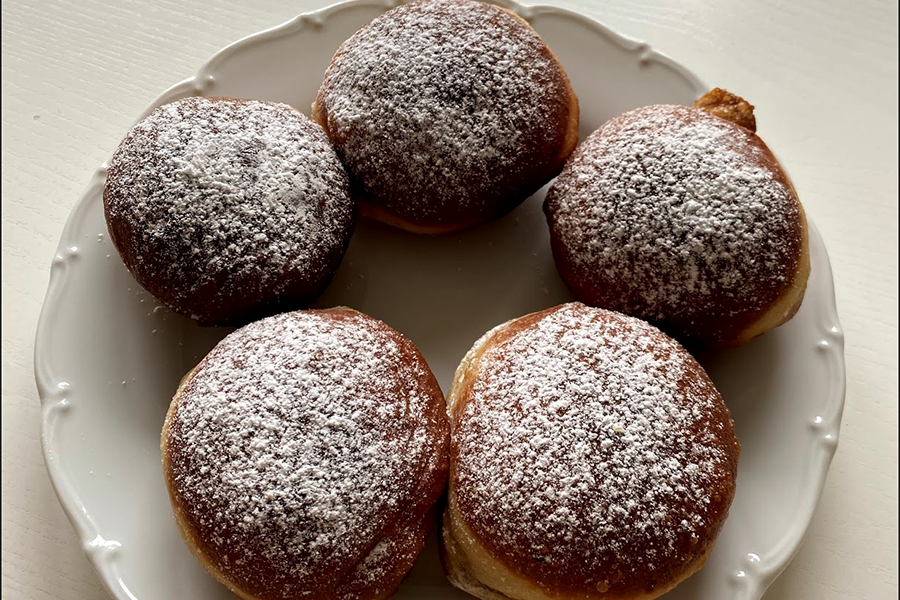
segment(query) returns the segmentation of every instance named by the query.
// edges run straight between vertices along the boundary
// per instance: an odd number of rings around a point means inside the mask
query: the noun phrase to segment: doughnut
[[[379,600],[392,595],[413,565],[438,514],[435,505],[446,485],[449,440],[445,403],[437,382],[414,343],[382,322],[349,308],[288,312],[256,321],[228,335],[183,379],[168,410],[161,438],[163,469],[177,525],[190,550],[207,571],[244,600]]]
[[[188,98],[159,107],[128,132],[110,161],[103,195],[105,216],[112,242],[135,280],[169,309],[205,325],[239,325],[281,310],[302,308],[322,293],[340,264],[354,228],[355,212],[348,176],[320,126],[288,105],[262,101],[219,98]]]
[[[442,559],[451,583],[482,600],[649,600],[658,597],[702,567],[725,520],[734,495],[739,450],[730,413],[704,370],[677,342],[643,320],[571,302],[525,316],[496,327],[478,340],[459,366],[448,399],[451,432],[450,481],[441,539]]]
[[[605,123],[580,145],[549,190],[543,205],[549,225],[552,252],[559,274],[579,301],[646,319],[694,349],[717,349],[739,345],[791,319],[802,303],[810,268],[808,230],[804,212],[789,178],[765,143],[754,132],[753,106],[722,90],[715,90],[697,103],[707,109],[658,104],[629,111]]]
[[[362,216],[417,233],[447,233],[499,218],[513,209],[558,173],[578,141],[578,102],[562,66],[529,24],[511,11],[472,0],[418,0],[395,8],[374,19],[341,45],[330,63],[313,107],[313,118],[324,127],[351,176]]]

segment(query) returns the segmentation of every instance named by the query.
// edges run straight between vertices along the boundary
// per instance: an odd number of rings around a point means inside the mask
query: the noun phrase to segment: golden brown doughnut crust
[[[739,449],[729,412],[704,371],[679,344],[646,322],[574,302],[529,315],[495,328],[475,344],[458,369],[449,397],[451,432],[450,485],[442,539],[442,555],[452,583],[485,600],[575,600],[647,600],[663,594],[703,565],[723,524],[734,494]]]
[[[326,130],[353,179],[363,215],[418,233],[445,233],[494,219],[509,212],[558,173],[578,141],[578,101],[559,62],[526,21],[506,9],[470,0],[417,0],[390,10],[360,30],[339,48],[325,74],[312,115]]]
[[[754,112],[754,106],[742,98],[721,88],[715,88],[695,101],[693,107],[741,126],[752,132],[756,133],[756,122]]]
[[[765,143],[746,128],[703,111],[681,106],[657,105],[633,110],[608,121],[581,144],[548,192],[544,207],[550,229],[554,260],[562,278],[580,301],[647,319],[688,345],[706,348],[722,348],[741,344],[791,318],[801,304],[809,272],[808,234],[804,210],[788,177]]]
[[[442,392],[419,352],[408,339],[378,320],[346,308],[287,313],[253,323],[227,336],[181,383],[168,412],[161,440],[164,472],[176,519],[185,541],[206,570],[245,600],[284,600],[311,597],[320,600],[373,600],[387,598],[395,591],[418,557],[434,518],[434,505],[447,483],[448,426]]]

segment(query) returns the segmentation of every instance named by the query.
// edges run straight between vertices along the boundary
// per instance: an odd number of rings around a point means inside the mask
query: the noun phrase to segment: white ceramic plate
[[[35,343],[36,378],[43,405],[42,444],[52,482],[90,557],[110,593],[118,600],[229,599],[233,596],[203,572],[181,541],[172,517],[160,467],[158,437],[168,403],[179,379],[229,330],[201,328],[161,307],[131,279],[108,240],[101,200],[105,169],[101,167],[68,220],[55,261]],[[811,228],[812,272],[803,307],[791,322],[744,347],[701,358],[733,412],[743,450],[737,496],[720,540],[704,570],[667,596],[666,600],[758,599],[796,551],[817,502],[836,446],[844,395],[843,345],[835,309],[830,265],[819,234]],[[503,321],[572,299],[556,274],[550,254],[540,192],[503,220],[455,236],[416,237],[367,223],[360,224],[339,273],[317,306],[347,304],[386,321],[417,342],[446,390],[458,360],[482,333]],[[244,39],[220,51],[193,77],[171,88],[149,108],[188,95],[219,95],[283,101],[308,111],[327,63],[339,44],[388,5],[358,0],[300,16],[281,26]],[[651,103],[689,103],[706,88],[687,70],[649,48],[571,12],[553,8],[508,6],[531,21],[563,63],[581,101],[582,137],[619,112]],[[397,596],[401,599],[462,599],[443,579],[433,542]]]

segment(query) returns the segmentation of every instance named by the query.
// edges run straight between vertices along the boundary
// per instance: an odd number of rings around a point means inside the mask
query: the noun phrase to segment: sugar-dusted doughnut
[[[362,214],[417,233],[444,233],[498,218],[513,209],[558,173],[578,140],[578,103],[565,72],[548,47],[526,21],[506,9],[471,0],[417,0],[391,10],[373,20],[341,45],[327,70],[312,115],[325,128],[355,183]]]
[[[442,536],[443,560],[451,583],[484,600],[650,600],[668,591],[703,565],[726,518],[735,490],[739,448],[730,414],[706,373],[681,345],[645,321],[572,302],[516,319],[491,330],[476,343],[458,368],[448,399],[451,429],[450,482]]]
[[[790,180],[771,151],[752,130],[698,108],[656,104],[628,112],[605,123],[581,144],[547,194],[545,205],[555,263],[562,278],[580,301],[647,319],[693,347],[720,348],[741,344],[792,318],[802,301],[810,268],[807,224],[804,212]],[[735,102],[720,110],[747,125],[754,124],[750,104]]]
[[[288,308],[301,308],[321,294],[338,268],[353,232],[355,212],[346,172],[321,128],[301,113],[287,105],[261,101],[218,98],[188,98],[161,106],[137,124],[127,135],[111,158],[103,196],[106,220],[112,240],[125,265],[139,283],[166,306],[205,325],[235,325]]]
[[[279,600],[303,598],[322,600],[379,600],[392,595],[414,563],[435,520],[435,503],[447,485],[448,427],[443,395],[427,364],[412,342],[384,323],[353,310],[340,308],[285,313],[249,324],[225,337],[181,383],[168,411],[161,439],[164,473],[178,526],[191,551],[209,572],[245,600]]]

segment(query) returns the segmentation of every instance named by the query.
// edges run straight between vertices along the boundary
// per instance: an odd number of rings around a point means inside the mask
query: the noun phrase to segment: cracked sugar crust
[[[802,209],[792,187],[774,156],[757,136],[743,128],[698,110],[680,106],[651,106],[628,112],[606,123],[584,141],[550,189],[545,204],[555,258],[562,277],[579,298],[585,302],[647,319],[687,341],[713,345],[726,344],[762,315],[794,285],[800,269],[804,231]]]
[[[494,218],[513,208],[555,175],[572,148],[565,148],[571,118],[577,123],[577,106],[563,70],[539,36],[522,19],[498,7],[467,0],[428,0],[402,5],[373,20],[341,46],[328,69],[313,114],[325,126],[346,166],[361,187],[362,197],[402,220],[425,226],[441,226]]]
[[[130,131],[111,159],[104,195],[106,218],[114,242],[125,263],[139,283],[169,307],[204,324],[234,324],[271,310],[281,301],[295,308],[313,299],[324,289],[340,262],[352,232],[355,217],[348,176],[320,126],[289,106],[270,102],[216,98],[188,98],[159,107]]]
[[[162,440],[168,457],[167,479],[174,502],[180,509],[186,529],[218,572],[239,589],[260,598],[378,598],[397,587],[406,572],[396,572],[399,564],[412,564],[424,544],[423,519],[445,486],[448,437],[444,401],[435,379],[411,342],[379,321],[347,308],[288,313],[255,322],[227,336],[203,361],[177,393]]]
[[[451,397],[451,476],[460,513],[479,541],[508,568],[547,589],[566,589],[574,594],[631,593],[664,587],[694,569],[717,537],[733,497],[739,450],[729,412],[704,371],[678,343],[643,321],[612,312],[572,303],[530,315],[494,330],[473,347],[474,358]]]

